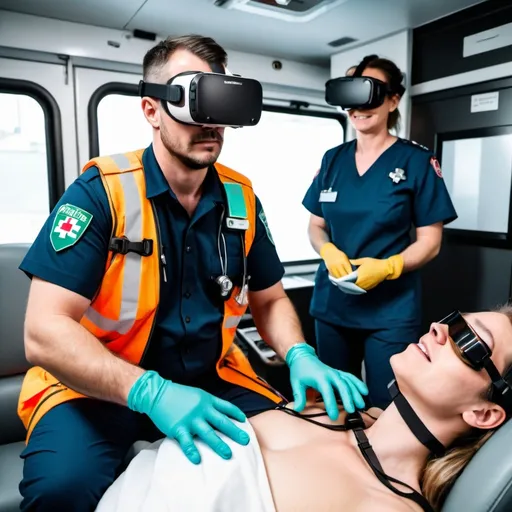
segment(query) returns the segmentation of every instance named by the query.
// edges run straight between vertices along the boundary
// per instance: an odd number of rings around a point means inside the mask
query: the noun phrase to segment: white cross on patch
[[[394,183],[398,183],[402,180],[405,181],[406,179],[405,171],[403,169],[397,168],[396,168],[394,172],[389,172],[389,176],[392,180]]]
[[[54,232],[58,233],[60,238],[65,238],[67,235],[73,238],[77,238],[77,234],[75,233],[80,231],[81,227],[77,220],[69,217],[68,216],[65,220],[60,220],[55,228]]]

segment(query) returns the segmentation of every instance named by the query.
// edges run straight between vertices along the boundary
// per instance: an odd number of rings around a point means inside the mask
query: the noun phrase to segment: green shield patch
[[[272,244],[275,245],[268,223],[264,210],[262,209],[259,214],[259,217],[265,228],[267,233],[267,235]]]
[[[65,204],[60,206],[55,216],[50,235],[50,241],[55,251],[58,252],[75,244],[80,238],[88,227],[93,217],[90,213],[80,208],[70,204]]]

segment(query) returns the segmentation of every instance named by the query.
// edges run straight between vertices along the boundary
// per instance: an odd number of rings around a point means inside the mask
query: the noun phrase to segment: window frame
[[[129,96],[138,96],[138,85],[121,82],[108,82],[98,88],[91,96],[88,106],[88,123],[89,145],[89,157],[92,158],[99,156],[99,141],[98,118],[97,114],[99,103],[107,96],[113,94]],[[339,113],[332,112],[332,113],[319,110],[309,110],[313,105],[303,101],[285,100],[278,100],[291,104],[288,106],[279,106],[266,103],[264,98],[263,111],[323,118],[329,118],[337,120],[341,125],[343,129],[343,142],[346,142],[347,121],[345,116]]]
[[[138,85],[122,82],[115,81],[106,83],[99,87],[91,96],[89,101],[87,110],[89,142],[89,158],[94,158],[99,156],[99,142],[98,109],[99,103],[107,96],[112,94],[128,96],[138,96]],[[315,105],[303,101],[287,100],[279,100],[279,102],[289,103],[289,105],[277,105],[266,103],[264,97],[263,111],[304,116],[333,119],[338,121],[342,127],[343,131],[343,138],[341,144],[347,141],[347,120],[345,116],[338,112],[327,112],[319,110],[314,110]],[[282,262],[286,269],[290,269],[307,266],[317,265],[321,259],[319,255],[319,258],[286,262]],[[306,272],[311,271],[307,267]]]
[[[509,196],[509,208],[506,232],[495,232],[475,230],[469,230],[457,228],[452,228],[449,224],[444,227],[446,240],[469,244],[482,245],[490,247],[510,249],[512,246],[512,181]],[[436,151],[438,155],[438,159],[442,166],[443,143],[474,138],[483,138],[487,137],[512,134],[512,125],[501,125],[499,126],[472,129],[453,132],[440,133],[436,134],[435,141]]]
[[[0,77],[0,93],[29,96],[36,101],[42,108],[44,115],[46,149],[47,171],[49,198],[49,212],[53,210],[65,190],[64,161],[62,134],[62,126],[60,109],[56,100],[48,90],[36,83],[30,81]]]

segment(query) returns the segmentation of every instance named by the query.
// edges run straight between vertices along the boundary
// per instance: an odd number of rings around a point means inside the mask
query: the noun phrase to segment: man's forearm
[[[271,301],[255,311],[251,311],[255,324],[261,336],[276,352],[280,356],[284,359],[288,351],[293,345],[304,341],[304,336],[298,316],[289,298],[285,296]]]
[[[85,395],[104,400],[126,405],[129,392],[133,384],[144,371],[144,370],[125,361],[115,356],[96,338],[82,326],[71,318],[57,315],[51,318],[47,318],[44,325],[26,331],[27,347],[32,347],[27,352],[30,362],[44,368],[68,387]]]

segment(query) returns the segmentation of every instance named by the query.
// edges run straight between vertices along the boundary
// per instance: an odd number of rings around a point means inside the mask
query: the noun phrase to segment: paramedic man
[[[350,108],[348,118],[356,132],[356,139],[326,152],[319,171],[306,194],[303,203],[310,213],[309,235],[312,245],[322,258],[317,274],[310,312],[314,318],[319,358],[332,367],[359,375],[364,357],[370,404],[384,409],[390,401],[387,385],[393,378],[389,359],[419,337],[421,302],[420,277],[417,270],[437,255],[441,247],[443,224],[454,220],[457,216],[446,188],[438,162],[428,149],[392,135],[389,130],[395,127],[399,118],[398,105],[404,91],[401,87],[402,75],[394,62],[374,56],[366,57],[357,67],[350,68],[346,75],[371,77],[387,83],[391,90],[380,105],[372,108]],[[358,269],[356,284],[368,292],[359,295],[347,294],[329,281],[328,272],[338,279]],[[343,84],[347,83],[347,89],[359,82],[340,82],[338,94],[342,94]],[[416,230],[416,241],[412,242],[409,234],[413,226]],[[348,95],[339,97],[338,102],[351,101]]]
[[[141,273],[141,287],[130,287],[127,262],[115,282],[111,278],[120,259],[105,270],[113,221],[105,186],[104,163],[88,168],[66,191],[19,267],[32,278],[25,324],[26,357],[35,365],[25,376],[18,409],[28,431],[28,443],[23,453],[22,510],[92,510],[116,476],[128,448],[138,439],[175,438],[190,461],[197,464],[201,461],[192,436],[198,436],[223,458],[232,456],[229,448],[214,431],[220,431],[242,445],[250,438],[232,422],[274,407],[280,398],[256,380],[252,390],[219,377],[225,366],[217,367],[227,328],[222,328],[225,304],[234,304],[232,297],[225,303],[213,278],[223,273],[217,247],[220,212],[218,206],[224,202],[220,172],[213,166],[221,151],[224,129],[180,124],[170,117],[156,98],[142,97],[142,109],[153,130],[153,142],[140,157],[143,167],[136,167],[147,189],[122,207],[113,201],[117,219],[120,211],[151,199],[155,206],[165,260],[165,278],[161,278],[155,328],[140,367],[123,356],[116,339],[109,350],[93,335],[89,313],[104,314],[129,290],[137,289],[139,303],[152,300],[151,290],[159,290]],[[250,280],[249,303],[255,323],[266,340],[289,363],[292,388],[304,407],[306,386],[316,388],[332,406],[331,416],[337,417],[336,392],[350,408],[365,406],[359,391],[367,393],[363,382],[324,365],[304,342],[298,318],[281,285],[283,269],[268,231],[260,201],[256,200],[255,235],[247,259]],[[188,36],[164,41],[148,52],[143,63],[145,81],[163,83],[178,73],[190,71],[211,72],[212,66],[226,66],[226,52],[208,37]],[[226,231],[228,275],[235,281],[242,272],[242,238]],[[61,206],[82,214],[78,234],[62,251],[60,232],[69,221],[55,218]],[[150,214],[141,207],[142,227]],[[162,273],[158,252],[155,275]],[[125,153],[125,161],[134,161],[134,153]],[[126,346],[134,347],[135,332]],[[92,300],[98,309],[87,309]]]

